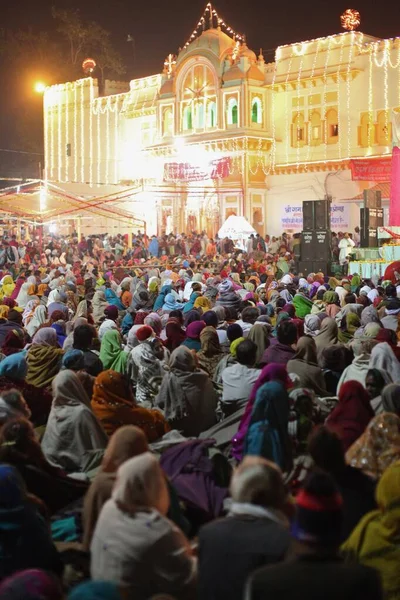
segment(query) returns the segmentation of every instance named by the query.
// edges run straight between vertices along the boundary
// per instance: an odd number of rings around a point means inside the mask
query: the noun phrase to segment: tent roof
[[[232,215],[228,217],[228,218],[219,230],[218,235],[220,238],[225,237],[236,239],[250,236],[252,234],[256,234],[257,232],[243,216],[238,216]]]
[[[66,218],[72,218],[80,216],[98,216],[112,218],[131,226],[135,218],[134,214],[115,205],[128,196],[134,194],[136,190],[127,190],[121,193],[95,198],[89,200],[66,192],[57,186],[48,182],[37,180],[7,188],[0,191],[0,218],[15,217],[28,221],[45,224],[61,217]]]

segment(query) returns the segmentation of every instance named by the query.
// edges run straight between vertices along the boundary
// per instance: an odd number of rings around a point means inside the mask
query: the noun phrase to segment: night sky
[[[51,14],[51,5],[61,8],[79,8],[84,18],[97,21],[112,33],[112,39],[115,46],[123,56],[127,66],[126,80],[162,72],[164,58],[170,53],[176,53],[178,48],[184,44],[204,11],[206,0],[172,0],[168,1],[146,0],[139,2],[132,0],[15,0],[7,3],[7,9],[2,11],[0,29],[30,28],[34,31],[51,31],[55,26]],[[226,0],[219,0],[213,5],[221,17],[235,30],[246,35],[248,45],[258,54],[259,48],[263,47],[266,61],[272,61],[274,50],[278,45],[310,39],[340,32],[340,15],[347,8],[357,8],[361,14],[361,31],[379,37],[394,37],[400,34],[400,3],[392,0],[358,0],[354,3],[330,0],[307,0],[301,3],[297,0],[261,1],[250,0],[230,2]],[[0,62],[0,74],[2,82],[0,97],[0,148],[15,146],[13,135],[13,121],[15,117],[11,110],[12,94],[7,94],[4,83],[10,82],[14,91],[18,73],[7,71],[7,66]],[[126,41],[129,33],[135,38],[136,53],[133,60],[133,46]],[[0,153],[0,176],[4,176],[2,158],[4,154]],[[26,102],[39,102],[27,93]],[[36,70],[40,74],[40,64]]]

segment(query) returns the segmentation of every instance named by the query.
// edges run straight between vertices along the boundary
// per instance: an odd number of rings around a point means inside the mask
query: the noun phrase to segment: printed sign
[[[362,181],[387,182],[391,182],[391,157],[386,158],[374,159],[354,159],[350,161],[352,180],[355,181],[361,180]]]
[[[223,179],[230,175],[231,160],[229,156],[223,158],[214,160],[210,162],[206,169],[198,166],[187,163],[168,162],[164,164],[164,182],[185,181],[199,181],[207,179]]]
[[[283,207],[283,211],[281,219],[281,224],[282,230],[291,230],[295,232],[300,232],[303,228],[302,204],[300,205],[286,205]],[[339,231],[345,231],[349,229],[349,206],[346,204],[331,204],[331,229]]]

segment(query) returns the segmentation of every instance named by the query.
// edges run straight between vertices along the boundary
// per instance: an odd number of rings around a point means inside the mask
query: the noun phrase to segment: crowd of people
[[[91,600],[149,600],[153,598],[183,600],[260,600],[264,598],[400,599],[400,511],[400,285],[394,280],[314,273],[304,278],[294,272],[295,240],[283,234],[272,254],[261,235],[249,238],[246,250],[196,235],[150,240],[139,234],[130,251],[124,237],[46,238],[40,253],[36,243],[4,239],[0,255],[0,600]],[[145,249],[146,256],[135,256],[136,248]]]

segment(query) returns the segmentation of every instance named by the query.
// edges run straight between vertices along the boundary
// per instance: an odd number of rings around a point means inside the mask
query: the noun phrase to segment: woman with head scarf
[[[19,308],[25,309],[25,308],[27,304],[30,299],[28,293],[28,291],[32,285],[31,278],[30,276],[27,281],[21,285],[18,295],[15,299],[17,303]],[[37,280],[34,277],[35,281]]]
[[[0,283],[1,286],[0,291],[0,299],[2,299],[6,297],[11,297],[14,290],[16,286],[15,285],[13,281],[13,279],[11,275],[7,274],[2,279]]]
[[[371,405],[376,415],[384,412],[381,395],[383,388],[387,385],[391,383],[391,379],[387,372],[375,368],[368,370],[365,383],[365,387],[369,395],[371,404]]]
[[[241,301],[239,297],[234,290],[234,286],[231,280],[226,279],[222,281],[218,288],[219,293],[216,301],[216,305],[224,306],[222,307],[227,308],[232,308],[236,313],[240,310],[241,306]]]
[[[80,584],[73,588],[69,594],[67,600],[123,600],[119,587],[117,585],[107,581],[87,581]]]
[[[0,530],[2,540],[0,554],[1,558],[0,565],[0,580],[25,569],[43,569],[60,576],[63,570],[63,566],[56,549],[52,542],[48,525],[39,514],[36,503],[28,497],[23,482],[16,469],[9,465],[0,465]],[[26,589],[22,593],[22,598],[27,598]],[[11,598],[5,594],[4,598]]]
[[[256,344],[257,348],[257,353],[255,366],[260,369],[262,357],[265,351],[270,345],[270,341],[271,327],[268,323],[256,322],[250,330],[247,339],[252,341]]]
[[[68,504],[83,496],[88,487],[83,483],[74,482],[66,477],[63,471],[51,465],[47,461],[44,455],[32,424],[27,418],[20,417],[8,420],[3,426],[0,433],[0,462],[12,465],[17,469],[24,481],[28,492],[35,495],[44,503],[51,514],[63,508]]]
[[[376,368],[388,373],[393,383],[400,383],[400,364],[395,355],[392,349],[388,343],[384,342],[385,343],[378,343],[373,349],[371,353],[370,364],[370,368]]]
[[[205,371],[212,380],[214,378],[215,372],[218,365],[223,356],[223,352],[221,348],[217,332],[214,327],[205,327],[202,331],[200,335],[201,349],[197,355],[199,367]]]
[[[398,500],[400,493],[400,462],[398,461],[389,466],[378,483],[376,491],[377,510],[369,513],[361,520],[341,549],[346,559],[375,569],[379,573],[382,583],[384,598],[398,598],[400,591],[400,577],[398,567],[398,563],[400,559],[400,551],[398,540],[400,533],[400,510]]]
[[[289,398],[285,387],[281,382],[274,381],[263,384],[257,391],[244,444],[243,455],[257,455],[272,461],[276,464],[285,472],[290,470],[293,463],[291,443],[288,433],[289,411]]]
[[[88,491],[85,497],[83,512],[83,545],[85,550],[89,551],[92,538],[95,527],[102,508],[107,501],[111,498],[112,490],[116,480],[116,474],[119,467],[129,459],[144,453],[148,451],[148,444],[146,436],[142,429],[132,425],[125,425],[116,430],[111,437],[103,459],[100,471],[95,478]]]
[[[303,336],[298,340],[296,353],[292,359],[287,362],[287,370],[289,374],[294,374],[298,377],[300,387],[310,389],[314,391],[316,395],[324,397],[328,395],[326,388],[322,370],[318,365],[316,345],[314,339],[307,336]]]
[[[309,314],[305,316],[304,321],[304,335],[308,335],[313,337],[317,335],[320,331],[321,325],[321,321],[319,317],[319,316],[313,314]]]
[[[275,363],[271,363],[263,368],[253,388],[246,406],[245,412],[241,420],[238,431],[232,440],[232,448],[231,452],[233,457],[240,462],[243,456],[243,446],[249,425],[256,396],[259,389],[266,383],[276,381],[282,383],[287,390],[292,385],[285,365]]]
[[[115,306],[118,310],[119,311],[125,310],[125,308],[120,299],[111,287],[106,287],[104,294],[108,305]]]
[[[155,311],[161,310],[162,309],[165,302],[166,296],[172,292],[172,286],[170,285],[164,285],[155,301],[153,309]]]
[[[150,326],[153,330],[155,335],[158,337],[160,337],[163,328],[162,323],[160,316],[157,313],[153,312],[144,318],[144,325]]]
[[[22,286],[25,282],[25,278],[23,277],[18,277],[15,283],[15,287],[10,297],[17,303],[17,298],[21,290]]]
[[[338,340],[340,343],[347,344],[353,339],[355,333],[360,326],[360,319],[356,313],[349,312],[343,316],[340,327],[338,333]]]
[[[205,297],[204,296],[200,296],[196,298],[196,299],[193,306],[194,309],[201,309],[202,313],[206,312],[210,310],[211,310],[211,304],[209,300]]]
[[[127,460],[119,467],[115,486],[112,493],[112,497],[104,506],[95,529],[91,545],[91,576],[94,581],[105,580],[116,583],[127,597],[149,598],[158,593],[170,594],[178,598],[190,598],[195,596],[195,566],[189,545],[182,532],[166,518],[169,507],[169,495],[165,477],[156,458],[148,452]],[[111,548],[115,560],[110,560]]]
[[[314,305],[308,297],[308,290],[304,287],[300,287],[298,291],[295,295],[292,302],[295,308],[297,318],[304,319],[306,315],[310,314]]]
[[[390,347],[394,353],[397,359],[400,361],[400,347],[396,345],[398,342],[396,334],[393,330],[381,328],[375,338],[378,343],[382,343],[384,342],[388,343]]]
[[[319,331],[314,338],[316,346],[318,359],[321,355],[322,351],[326,348],[330,346],[336,345],[338,342],[338,328],[336,322],[333,318],[327,317],[322,321],[320,330]]]
[[[1,347],[1,353],[6,357],[18,353],[22,352],[25,346],[25,341],[23,333],[20,329],[11,329],[7,334],[5,338],[4,342]]]
[[[150,410],[137,405],[128,379],[121,374],[111,370],[107,370],[102,373],[96,378],[92,400],[92,408],[108,435],[112,435],[117,429],[123,425],[135,425],[144,431],[149,442],[154,442],[170,430],[162,414],[157,410]]]
[[[149,325],[144,325],[139,328],[136,333],[138,344],[131,351],[128,358],[127,373],[130,379],[135,395],[137,403],[150,409],[153,405],[153,401],[158,392],[164,372],[163,368],[166,355],[168,354],[160,340],[156,338],[153,330]]]
[[[55,377],[52,384],[53,396],[53,402],[42,443],[42,449],[48,461],[53,465],[61,468],[68,473],[84,472],[91,452],[104,450],[107,445],[108,439],[106,434],[93,412],[90,405],[90,401],[75,372],[68,370],[63,370]]]
[[[101,342],[100,359],[105,370],[111,369],[123,374],[126,373],[128,355],[121,347],[121,336],[117,330],[112,329],[106,332],[103,337]]]
[[[34,310],[33,315],[31,319],[27,325],[25,325],[25,329],[31,338],[33,337],[39,328],[47,322],[47,311],[46,307],[42,305],[38,305]]]
[[[370,404],[370,400],[367,392],[361,383],[354,381],[348,381],[341,386],[339,394],[339,402],[326,421],[327,427],[338,433],[343,443],[346,452],[350,447],[363,433],[371,420],[374,416],[374,412]]]
[[[182,345],[186,347],[190,350],[193,350],[197,352],[201,350],[200,335],[202,331],[207,325],[202,321],[196,321],[189,324],[186,329],[186,338]]]
[[[24,310],[22,314],[22,318],[24,326],[26,327],[29,323],[32,318],[36,308],[39,304],[38,300],[34,299],[30,299],[27,303]],[[3,315],[1,309],[4,308],[8,308],[4,306],[0,306],[0,318],[4,318],[8,315]]]
[[[166,335],[166,339],[164,343],[167,349],[172,352],[178,347],[182,344],[186,337],[186,333],[182,327],[181,321],[177,318],[173,317],[168,320],[165,331]]]
[[[0,598],[10,600],[19,600],[22,598],[25,600],[63,600],[63,592],[59,580],[53,575],[43,570],[35,569],[26,569],[15,574],[5,579],[0,585]]]
[[[94,295],[92,301],[92,314],[95,326],[101,325],[100,324],[104,318],[104,311],[108,304],[103,290],[97,290]]]
[[[38,388],[25,382],[28,367],[24,354],[20,352],[7,356],[0,364],[0,397],[3,392],[11,390],[16,390],[21,393],[31,412],[31,421],[37,426],[45,424],[51,407],[52,397],[48,390]]]
[[[186,346],[179,346],[171,355],[166,368],[166,373],[162,381],[159,393],[155,400],[155,405],[163,410],[166,418],[173,428],[181,431],[187,437],[197,436],[212,427],[216,422],[216,415],[217,397],[212,383],[208,375],[196,366],[195,356]]]
[[[325,303],[325,311],[329,317],[334,318],[340,311],[340,302],[339,297],[337,293],[333,291],[329,291],[324,293],[323,300]]]
[[[400,385],[391,383],[385,386],[383,390],[381,395],[383,412],[388,412],[396,414],[398,416],[400,416]]]
[[[185,305],[180,303],[176,301],[176,298],[174,294],[170,293],[165,296],[165,300],[163,305],[162,306],[162,311],[165,313],[170,313],[171,311],[180,310],[184,310]]]
[[[26,377],[26,382],[38,388],[44,388],[50,385],[60,368],[63,351],[58,345],[57,334],[53,328],[49,327],[39,329],[33,338],[32,343],[27,352],[26,359],[28,367],[28,371]]]

